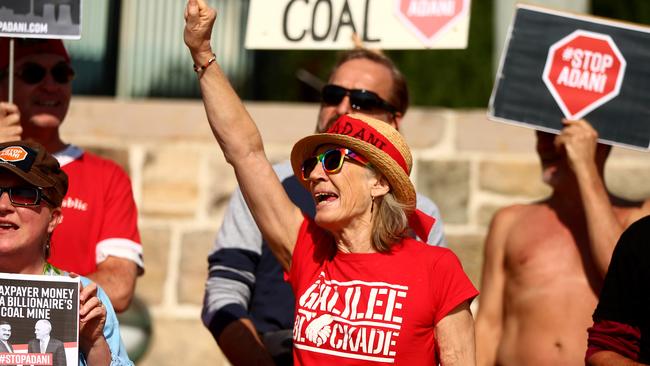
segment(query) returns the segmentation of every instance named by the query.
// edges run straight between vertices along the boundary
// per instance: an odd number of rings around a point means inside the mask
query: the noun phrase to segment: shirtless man
[[[553,188],[551,196],[543,201],[525,205],[514,205],[499,210],[493,218],[486,241],[480,303],[476,324],[478,365],[584,365],[584,356],[587,345],[587,329],[592,323],[591,319],[615,244],[622,231],[634,221],[650,212],[650,202],[632,202],[613,196],[604,185],[604,166],[611,147],[597,143],[597,133],[585,120],[564,122],[564,128],[558,136],[537,131],[537,151],[541,159],[543,180]]]

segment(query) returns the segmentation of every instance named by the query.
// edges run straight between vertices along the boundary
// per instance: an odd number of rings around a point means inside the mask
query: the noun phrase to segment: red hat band
[[[368,143],[378,148],[388,154],[404,171],[408,175],[410,173],[405,160],[399,150],[395,147],[391,141],[387,139],[384,135],[363,121],[344,115],[339,118],[335,123],[330,126],[326,133],[345,135],[349,136]]]

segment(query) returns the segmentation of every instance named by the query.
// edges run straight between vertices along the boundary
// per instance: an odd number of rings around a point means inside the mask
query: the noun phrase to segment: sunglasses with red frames
[[[25,62],[16,73],[16,77],[26,84],[33,85],[37,84],[43,81],[47,75],[48,71],[49,71],[54,81],[59,84],[66,84],[73,80],[75,75],[74,70],[65,62],[60,62],[55,65],[49,70],[40,64],[32,62]]]
[[[342,167],[345,157],[349,158],[365,166],[369,166],[369,162],[366,159],[350,150],[345,148],[334,149],[328,150],[318,155],[306,159],[302,164],[301,170],[302,172],[302,179],[306,181],[308,180],[311,173],[319,162],[321,162],[323,170],[328,174],[335,174],[339,172]]]
[[[53,207],[57,206],[43,193],[42,188],[36,187],[0,187],[0,199],[4,192],[7,192],[10,201],[14,206],[25,207],[36,206],[40,204],[41,198],[48,203]]]
[[[340,104],[344,97],[348,96],[351,107],[356,110],[364,112],[374,112],[378,110],[388,112],[394,115],[397,113],[397,109],[393,106],[384,100],[375,93],[364,89],[349,89],[333,84],[329,84],[324,86],[321,92],[321,98],[323,103],[330,106],[334,106]]]

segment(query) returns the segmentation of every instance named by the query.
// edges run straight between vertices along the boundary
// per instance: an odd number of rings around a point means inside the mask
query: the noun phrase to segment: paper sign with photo
[[[35,365],[78,366],[79,279],[62,276],[26,275],[0,273],[0,365]]]

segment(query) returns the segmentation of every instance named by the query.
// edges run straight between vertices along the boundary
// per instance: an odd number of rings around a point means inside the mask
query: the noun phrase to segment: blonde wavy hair
[[[372,233],[371,242],[373,247],[377,252],[384,253],[389,252],[392,246],[408,236],[408,216],[411,212],[408,206],[401,203],[397,200],[391,191],[380,197],[374,197],[372,205],[371,214],[373,219],[372,224]],[[381,180],[381,175],[374,170],[372,166],[367,167],[370,176]]]

